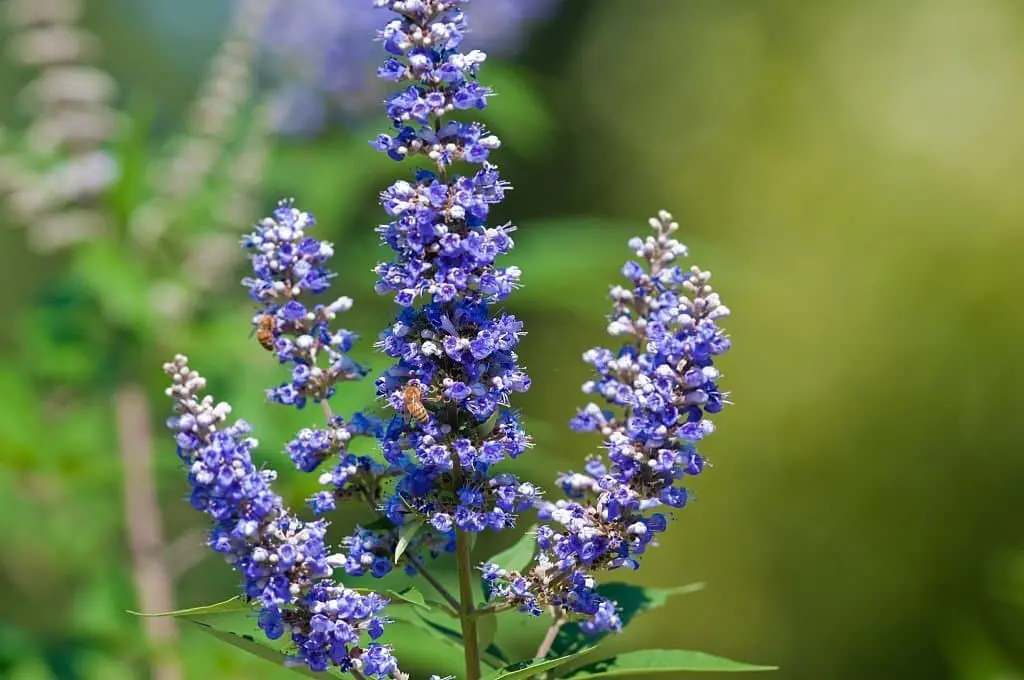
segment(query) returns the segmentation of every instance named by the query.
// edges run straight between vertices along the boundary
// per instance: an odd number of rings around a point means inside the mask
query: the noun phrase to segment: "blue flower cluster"
[[[268,64],[280,72],[287,85],[277,93],[277,128],[284,134],[300,134],[316,132],[324,126],[328,117],[339,113],[347,117],[361,115],[377,103],[380,92],[368,77],[377,54],[371,41],[365,39],[384,22],[389,4],[338,0],[292,0],[271,10],[263,45],[272,58]],[[482,49],[501,54],[511,54],[518,50],[530,27],[547,18],[558,4],[558,0],[487,0],[474,6],[476,18],[473,33],[474,43]]]
[[[520,269],[495,263],[514,248],[511,224],[492,226],[491,210],[510,188],[489,158],[501,141],[478,124],[444,120],[454,111],[486,108],[491,91],[476,81],[485,53],[459,51],[467,30],[462,0],[372,0],[374,13],[383,7],[394,14],[378,35],[389,56],[377,72],[380,79],[402,86],[384,104],[393,128],[370,143],[395,161],[416,163],[411,179],[396,181],[379,196],[388,221],[376,230],[395,256],[375,267],[377,293],[392,297],[399,309],[375,346],[394,362],[375,381],[376,396],[395,413],[387,422],[361,412],[345,420],[326,406],[339,382],[359,379],[368,372],[349,357],[355,335],[331,327],[338,313],[351,308],[349,297],[320,305],[306,300],[329,289],[332,245],[305,235],[315,220],[285,200],[241,242],[250,253],[253,275],[242,280],[261,309],[252,321],[258,342],[290,371],[290,380],[266,391],[269,401],[302,409],[310,400],[324,405],[326,424],[301,429],[284,449],[299,471],[318,472],[321,489],[308,502],[317,517],[335,511],[340,501],[354,499],[372,506],[382,517],[343,538],[344,552],[328,554],[325,520],[304,521],[291,514],[269,487],[275,473],[256,469],[250,455],[256,444],[245,422],[224,426],[231,407],[199,396],[206,383],[180,355],[165,366],[176,415],[168,422],[189,472],[192,505],[215,520],[209,544],[242,574],[246,599],[259,603],[259,626],[271,639],[289,633],[298,658],[314,672],[334,668],[378,679],[406,680],[388,646],[375,642],[384,632],[386,598],[346,588],[330,579],[338,567],[351,576],[385,577],[401,565],[409,575],[421,573],[458,609],[469,632],[472,603],[459,603],[428,574],[420,559],[458,550],[462,577],[472,568],[464,533],[515,527],[520,513],[536,509],[543,523],[536,531],[537,559],[522,573],[487,564],[481,569],[495,610],[513,607],[537,616],[550,607],[561,622],[572,619],[588,634],[622,629],[617,603],[598,594],[595,577],[598,571],[638,568],[640,557],[667,528],[670,510],[687,504],[686,479],[701,472],[706,464],[695,445],[714,430],[712,418],[727,403],[714,360],[729,349],[729,340],[717,323],[730,313],[710,286],[708,272],[675,264],[687,249],[672,237],[679,227],[665,211],[650,221],[655,235],[629,241],[640,262],[628,262],[622,271],[630,285],[613,287],[609,334],[624,341],[619,349],[594,348],[583,355],[597,374],[583,389],[606,403],[589,403],[571,420],[573,429],[601,433],[605,452],[557,479],[565,497],[548,502],[537,487],[493,466],[519,458],[532,444],[509,400],[531,386],[516,354],[524,323],[499,308],[519,284]],[[360,435],[379,441],[380,456],[356,455],[349,445]],[[477,166],[459,175],[456,166]]]
[[[459,51],[467,26],[458,2],[447,0],[375,0],[397,14],[379,34],[389,57],[377,73],[382,79],[406,85],[385,102],[395,132],[379,136],[371,145],[399,161],[419,154],[435,167],[415,171],[413,181],[399,180],[381,194],[381,204],[391,221],[378,229],[383,242],[397,253],[394,260],[377,265],[377,292],[392,295],[402,309],[390,328],[383,333],[377,346],[396,362],[376,381],[378,395],[399,413],[387,428],[382,445],[385,459],[403,473],[393,494],[384,504],[385,515],[397,525],[422,517],[438,532],[498,530],[514,526],[517,514],[534,506],[538,490],[508,474],[490,475],[492,465],[521,455],[531,444],[515,413],[505,408],[511,393],[526,391],[531,383],[514,353],[524,327],[514,316],[494,311],[490,306],[505,299],[518,284],[519,268],[494,266],[496,258],[512,250],[511,226],[487,226],[491,206],[501,201],[508,186],[486,158],[501,142],[478,125],[446,122],[441,118],[455,109],[484,108],[489,91],[474,80],[485,54]],[[450,166],[458,161],[482,166],[470,176],[449,175]]]
[[[178,455],[188,468],[192,505],[215,520],[208,543],[242,574],[245,598],[260,603],[259,626],[272,640],[290,631],[298,657],[313,670],[324,670],[329,663],[344,669],[359,667],[367,675],[377,678],[390,677],[397,669],[389,648],[376,643],[359,644],[364,631],[372,641],[382,634],[385,621],[379,615],[388,601],[374,594],[364,595],[329,582],[334,568],[343,564],[346,556],[327,554],[324,521],[304,522],[288,512],[270,486],[275,474],[255,468],[250,455],[257,444],[244,420],[224,427],[231,406],[200,395],[207,381],[189,367],[187,358],[180,354],[162,368],[173,380],[166,393],[173,399],[175,415],[167,421],[176,438]]]
[[[309,306],[301,301],[304,297],[325,292],[333,275],[325,266],[334,253],[332,244],[306,236],[306,231],[316,223],[312,216],[294,207],[291,201],[281,201],[272,218],[265,218],[253,232],[244,237],[243,245],[249,252],[254,276],[242,280],[253,298],[260,306],[260,311],[252,320],[262,346],[274,352],[280,363],[291,364],[291,380],[268,390],[268,400],[302,409],[310,398],[317,403],[333,395],[337,382],[361,379],[367,371],[347,356],[357,336],[345,329],[331,330],[331,323],[339,313],[351,309],[352,299],[343,296],[326,305],[320,304]],[[327,366],[319,365],[323,357]]]
[[[584,360],[594,366],[598,378],[584,384],[584,392],[597,395],[622,412],[620,416],[591,402],[570,422],[574,430],[600,432],[605,438],[606,458],[590,457],[581,473],[565,473],[557,480],[567,498],[538,504],[540,519],[554,523],[537,529],[537,543],[541,552],[535,568],[527,574],[501,572],[494,564],[484,568],[494,590],[526,610],[538,611],[538,602],[593,616],[583,630],[615,630],[621,625],[613,605],[594,593],[586,575],[599,570],[639,567],[638,558],[667,526],[666,514],[651,511],[661,507],[682,508],[688,499],[683,480],[702,471],[705,461],[696,451],[695,443],[714,430],[710,416],[722,410],[728,396],[720,390],[714,360],[730,348],[729,339],[717,323],[730,313],[709,284],[710,273],[695,267],[686,270],[674,263],[687,249],[671,236],[679,226],[664,210],[650,222],[656,234],[645,239],[635,238],[628,243],[648,267],[631,261],[622,269],[632,288],[613,287],[610,294],[615,306],[607,332],[626,341],[617,352],[602,348],[586,351]]]

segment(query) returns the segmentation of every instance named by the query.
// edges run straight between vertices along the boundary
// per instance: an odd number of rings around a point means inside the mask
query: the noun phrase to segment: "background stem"
[[[140,610],[147,613],[166,612],[174,609],[172,582],[162,560],[164,553],[162,524],[153,473],[153,447],[148,400],[141,387],[133,383],[126,383],[118,387],[114,397],[120,453],[123,468],[124,506],[134,582]],[[177,641],[177,627],[172,617],[145,617],[142,622],[147,640],[155,655],[152,668],[154,680],[182,680],[182,671],[173,648]]]
[[[464,531],[456,530],[456,549],[459,585],[460,615],[465,653],[466,673],[466,680],[480,680],[480,655],[478,643],[476,620],[474,616],[474,601],[472,587],[473,570],[471,561],[468,536]]]
[[[537,658],[543,658],[548,654],[555,640],[560,629],[566,620],[559,615],[549,628],[545,636],[533,657]]]

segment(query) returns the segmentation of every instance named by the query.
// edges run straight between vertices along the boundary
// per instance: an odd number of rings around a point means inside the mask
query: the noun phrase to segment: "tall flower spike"
[[[439,532],[498,530],[515,525],[516,514],[533,506],[538,490],[508,474],[489,475],[492,465],[521,455],[531,444],[515,413],[505,408],[511,393],[525,391],[531,383],[514,353],[524,326],[515,317],[491,309],[515,289],[520,273],[517,267],[497,267],[494,260],[512,249],[511,225],[488,226],[489,212],[509,188],[488,159],[501,142],[479,124],[443,120],[455,110],[483,109],[492,91],[475,80],[485,56],[481,51],[459,52],[467,27],[460,0],[374,0],[396,14],[378,34],[389,56],[377,72],[381,79],[404,86],[385,101],[394,132],[380,135],[371,145],[398,161],[418,155],[434,166],[432,171],[416,170],[411,181],[399,180],[381,194],[381,203],[391,221],[378,228],[383,242],[395,252],[394,260],[376,265],[378,293],[392,295],[402,310],[377,345],[396,363],[377,380],[377,392],[397,413],[386,432],[382,445],[386,460],[405,471],[392,496],[384,502],[386,514],[395,524],[404,524],[411,515],[425,519]],[[449,174],[454,163],[479,166],[469,175]]]
[[[389,648],[376,643],[362,644],[363,634],[374,640],[382,634],[385,620],[379,616],[388,601],[373,593],[365,595],[331,582],[332,571],[345,562],[345,555],[328,555],[325,541],[326,521],[304,522],[290,513],[269,486],[276,474],[256,468],[250,456],[258,441],[249,436],[252,428],[242,420],[224,427],[231,406],[201,395],[207,381],[189,367],[186,357],[179,355],[162,367],[173,383],[166,393],[173,399],[175,416],[169,419],[168,427],[175,432],[178,454],[187,467],[192,488],[191,504],[215,520],[208,544],[242,575],[245,598],[260,603],[259,626],[271,640],[290,632],[297,657],[313,670],[323,670],[332,665],[345,670],[355,668],[374,678],[394,677],[399,671]]]
[[[609,335],[626,340],[617,352],[603,348],[588,349],[583,358],[597,371],[597,379],[584,383],[584,393],[598,395],[621,415],[590,402],[579,412],[570,425],[578,431],[599,431],[605,438],[606,457],[589,458],[582,473],[565,473],[557,480],[568,498],[539,504],[540,517],[555,524],[538,528],[537,539],[541,553],[536,565],[528,574],[502,572],[494,564],[485,568],[485,577],[500,595],[530,611],[547,604],[594,617],[582,629],[594,632],[620,627],[614,606],[595,594],[589,574],[599,570],[639,567],[638,557],[667,526],[667,516],[656,509],[684,507],[688,497],[682,481],[701,472],[705,461],[696,451],[695,443],[714,430],[710,417],[723,409],[727,395],[720,390],[714,360],[729,349],[729,339],[716,323],[730,314],[710,285],[710,273],[695,267],[686,270],[673,263],[688,250],[672,236],[679,226],[664,210],[650,221],[656,235],[631,239],[629,245],[648,267],[631,260],[622,270],[632,287],[614,286],[610,292],[615,307],[608,326]]]

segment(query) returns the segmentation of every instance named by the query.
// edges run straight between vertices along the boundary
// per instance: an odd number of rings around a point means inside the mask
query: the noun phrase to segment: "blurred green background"
[[[735,346],[722,365],[734,403],[702,449],[715,465],[694,483],[696,498],[631,580],[659,586],[706,580],[708,587],[640,620],[610,646],[688,648],[781,667],[779,679],[942,678],[985,680],[1024,678],[1024,454],[1024,315],[1018,301],[1024,280],[1024,5],[1014,0],[821,0],[570,0],[534,34],[521,57],[482,71],[499,92],[487,122],[506,141],[498,162],[515,188],[497,214],[520,225],[514,257],[526,286],[508,304],[529,328],[520,352],[535,386],[517,402],[537,443],[522,472],[528,479],[548,484],[557,470],[576,467],[599,442],[567,430],[587,372],[579,354],[604,340],[605,293],[629,253],[624,244],[660,207],[674,212],[694,261],[711,271],[733,315],[728,324]],[[187,485],[161,424],[166,411],[159,363],[181,350],[210,378],[210,389],[258,427],[263,460],[282,471],[280,491],[297,507],[316,482],[293,473],[279,447],[316,414],[286,413],[262,403],[262,389],[280,376],[248,334],[252,307],[240,286],[241,262],[177,324],[150,310],[131,291],[157,271],[122,247],[101,256],[87,243],[49,254],[34,251],[10,210],[3,210],[0,255],[3,364],[0,369],[0,676],[19,680],[144,678],[154,673],[139,620],[124,611],[140,607],[133,584],[113,395],[118,386],[137,382],[150,398],[159,500],[177,607],[222,600],[234,593],[234,574],[217,559],[192,550],[204,522],[181,500]],[[98,36],[132,134],[122,182],[102,209],[123,218],[139,198],[125,187],[185,128],[186,111],[230,14],[222,3],[90,0],[83,24]],[[232,239],[285,195],[293,195],[338,245],[338,290],[357,299],[346,325],[363,336],[360,354],[378,372],[386,363],[369,346],[392,310],[373,294],[378,192],[401,169],[379,158],[363,141],[385,124],[377,119],[310,139],[273,139],[251,213],[231,228]],[[189,678],[291,678],[291,674],[185,629],[175,655]],[[15,94],[32,76],[5,55],[0,73],[0,109],[12,140],[32,117]],[[173,234],[200,234],[223,198],[211,188]],[[160,249],[161,277],[187,282],[193,275],[170,248]],[[373,398],[371,382],[349,387],[336,401],[343,412]],[[480,558],[510,543],[508,536],[484,536],[477,547]],[[362,515],[337,519],[338,536]]]

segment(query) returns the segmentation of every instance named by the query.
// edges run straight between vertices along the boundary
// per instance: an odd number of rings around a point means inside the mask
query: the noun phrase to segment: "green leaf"
[[[700,652],[683,650],[641,650],[622,654],[590,664],[575,670],[565,677],[579,680],[590,678],[641,675],[664,673],[695,672],[736,672],[777,670],[776,666],[765,666],[742,663]]]
[[[703,589],[705,584],[699,582],[671,588],[647,588],[619,582],[598,585],[596,590],[598,594],[618,603],[620,617],[624,628],[639,615],[645,612],[665,605],[672,596],[694,593]],[[577,651],[594,645],[609,634],[607,632],[589,636],[583,633],[578,623],[569,623],[562,627],[552,647],[551,654],[557,656]]]
[[[399,659],[402,668],[407,670],[417,668],[428,668],[433,672],[443,676],[462,674],[464,666],[464,656],[461,646],[450,645],[448,641],[439,642],[435,632],[424,626],[403,618],[391,616],[397,620],[387,626],[386,638],[393,644],[395,656]]]
[[[273,648],[268,639],[246,634],[242,635],[226,631],[219,630],[206,624],[198,624],[202,631],[233,646],[277,665],[318,680],[322,680],[325,674],[335,677],[342,678],[348,677],[335,668],[329,668],[323,673],[314,672],[304,665],[285,665],[287,656],[284,652]],[[261,636],[262,631],[258,631]]]
[[[409,545],[411,541],[424,525],[423,519],[418,519],[401,527],[393,561],[397,564]]]
[[[252,611],[253,609],[250,605],[244,602],[240,596],[235,596],[227,600],[213,604],[161,613],[146,613],[126,610],[129,614],[145,617],[172,617],[186,619],[220,613],[244,611]]]
[[[421,592],[413,586],[411,586],[401,591],[397,591],[390,590],[386,592],[386,596],[393,599],[397,599],[410,604],[428,609],[430,608]]]
[[[422,612],[417,611],[409,616],[402,616],[396,613],[396,617],[401,616],[401,620],[409,624],[417,627],[429,633],[437,640],[461,650],[463,649],[463,639],[460,632],[456,630],[431,620],[422,614]]]
[[[551,615],[534,616],[530,614],[516,610],[511,610],[496,614],[499,621],[499,630],[495,642],[514,659],[532,658],[533,654],[544,637],[552,621]]]
[[[119,168],[118,179],[104,197],[113,213],[122,225],[127,222],[132,211],[144,201],[148,192],[147,181],[153,161],[151,143],[154,122],[159,109],[152,98],[135,92],[131,93],[125,108],[128,115],[124,116],[113,142],[113,153]]]
[[[497,423],[498,417],[500,412],[498,410],[485,421],[477,425],[476,430],[479,437],[484,438],[488,436],[494,429]]]
[[[510,571],[521,572],[527,568],[532,561],[536,550],[536,541],[535,532],[538,525],[534,524],[526,530],[517,542],[507,549],[496,554],[485,561],[497,564],[500,568]],[[485,600],[490,600],[490,588],[487,582],[481,579]]]
[[[492,613],[477,618],[477,638],[480,649],[486,650],[491,646],[496,636],[498,628],[498,623],[496,615]]]
[[[239,610],[231,610],[228,601],[220,605],[226,605],[226,609],[203,613],[195,613],[199,608],[182,611],[189,612],[180,618],[196,625],[199,630],[247,652],[281,666],[285,666],[286,659],[291,656],[292,643],[287,635],[272,641],[258,628],[256,613],[253,609]],[[324,674],[314,672],[302,665],[287,665],[289,669],[307,676],[323,680]],[[326,674],[341,678],[348,677],[336,669],[329,669]],[[213,609],[219,605],[212,605],[209,609]]]
[[[496,563],[501,569],[520,572],[524,571],[532,561],[536,550],[536,534],[537,524],[532,524],[515,544],[507,549],[496,554],[486,561]]]
[[[497,670],[496,672],[485,676],[483,680],[517,680],[534,676],[561,666],[591,651],[590,649],[553,659],[543,659],[535,658],[516,663]]]
[[[438,640],[459,649],[461,654],[464,647],[463,642],[463,637],[460,631],[430,618],[430,615],[415,609],[416,616],[402,617],[401,620],[428,632]],[[480,629],[478,632],[478,642],[483,652],[482,659],[489,668],[497,668],[508,661],[501,650],[491,643],[484,646]]]

